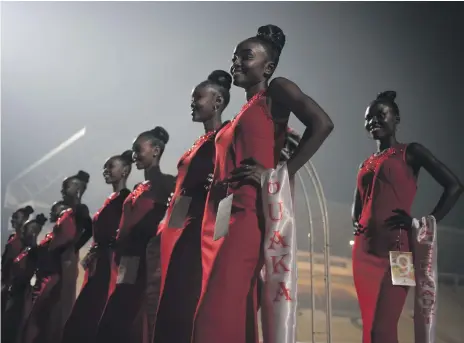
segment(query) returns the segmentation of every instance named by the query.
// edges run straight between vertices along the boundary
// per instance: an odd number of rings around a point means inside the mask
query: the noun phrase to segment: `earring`
[[[218,106],[216,105],[214,105],[213,109],[215,113],[218,111]]]

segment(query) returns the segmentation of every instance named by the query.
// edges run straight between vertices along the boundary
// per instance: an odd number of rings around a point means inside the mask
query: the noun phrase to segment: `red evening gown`
[[[407,145],[398,144],[378,155],[373,155],[365,161],[358,174],[357,185],[362,202],[362,211],[359,221],[360,225],[367,230],[363,234],[356,236],[352,252],[354,281],[361,312],[363,325],[363,343],[397,343],[397,325],[406,299],[408,287],[392,286],[389,258],[389,251],[398,250],[398,239],[401,251],[411,251],[409,233],[404,230],[393,230],[385,225],[385,220],[393,215],[392,209],[402,209],[409,213],[411,209],[416,192],[416,178],[411,167],[407,165],[405,158]]]
[[[165,214],[168,198],[172,191],[175,181],[173,176],[164,174],[158,169],[154,181],[146,181],[140,184],[136,188],[125,200],[117,237],[115,257],[119,264],[118,279],[114,290],[109,299],[99,325],[96,342],[101,343],[139,343],[148,341],[147,310],[145,306],[147,286],[147,245],[152,238],[156,237],[158,226]],[[149,261],[150,264],[159,265],[159,261]],[[159,239],[153,243],[159,247]],[[157,293],[159,297],[159,281]]]
[[[257,314],[257,279],[263,264],[263,255],[262,242],[264,230],[264,220],[258,187],[248,184],[235,185],[228,190],[234,194],[228,235],[215,241],[213,239],[218,202],[227,195],[223,180],[231,176],[232,170],[239,166],[242,160],[252,157],[265,168],[275,168],[279,160],[281,150],[284,144],[287,123],[277,124],[272,118],[267,105],[265,92],[260,92],[251,99],[234,119],[217,134],[215,143],[216,153],[213,183],[208,196],[202,227],[202,266],[203,283],[193,331],[193,339],[195,343],[258,343]]]
[[[52,233],[47,234],[46,238],[39,244],[37,278],[33,293],[33,305],[25,326],[23,343],[53,343],[60,342],[63,329],[69,313],[69,307],[73,302],[76,295],[67,289],[66,285],[70,284],[73,279],[75,283],[75,273],[69,271],[69,266],[74,264],[76,255],[74,245],[77,238],[77,231],[74,216],[72,209],[64,210],[54,227]]]
[[[117,267],[113,258],[113,252],[111,245],[115,238],[122,213],[123,202],[130,193],[128,189],[124,189],[119,192],[112,193],[106,200],[102,207],[93,217],[93,244],[91,248],[91,257],[86,265],[90,266],[85,271],[84,281],[79,295],[75,303],[71,314],[66,324],[62,340],[63,343],[92,343],[95,339],[99,322],[105,308],[108,299],[115,287],[117,276]],[[92,269],[92,275],[89,275],[89,269]]]
[[[15,343],[19,341],[24,323],[24,315],[30,310],[32,303],[32,288],[30,281],[34,273],[37,266],[37,247],[26,247],[14,260],[10,270],[10,290],[4,314],[1,317],[1,342],[8,343]]]
[[[1,282],[2,286],[1,295],[1,314],[3,315],[5,308],[8,296],[8,289],[7,285],[10,283],[11,271],[14,259],[16,258],[24,247],[24,246],[18,234],[16,233],[9,236],[1,261]]]
[[[200,137],[188,151],[179,159],[176,187],[168,209],[165,221],[160,227],[161,235],[161,280],[160,303],[157,314],[154,339],[155,343],[177,343],[190,342],[193,325],[193,319],[201,289],[202,272],[201,261],[201,227],[209,185],[207,178],[213,173],[215,153],[214,141],[216,133],[210,132]],[[191,202],[181,227],[168,227],[175,202],[183,196],[190,197]]]

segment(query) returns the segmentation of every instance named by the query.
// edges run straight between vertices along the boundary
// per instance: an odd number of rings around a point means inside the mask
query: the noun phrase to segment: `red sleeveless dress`
[[[231,172],[245,159],[252,157],[265,168],[276,168],[285,138],[286,124],[275,124],[267,106],[265,93],[261,92],[255,95],[242,109],[235,119],[221,130],[216,137],[216,155],[213,182],[207,201],[202,227],[201,247],[202,251],[203,283],[193,333],[194,343],[258,343],[257,308],[257,279],[263,264],[263,254],[262,243],[264,227],[264,219],[262,215],[262,205],[259,195],[260,191],[255,185],[247,184],[228,188],[234,195],[228,235],[215,241],[213,240],[218,202],[225,196],[223,180],[231,176]]]
[[[397,333],[397,325],[406,299],[408,288],[401,286],[392,286],[389,262],[389,251],[395,251],[399,248],[403,251],[411,251],[410,240],[410,233],[404,230],[392,229],[385,224],[385,220],[394,215],[393,209],[402,209],[410,213],[416,191],[416,178],[411,167],[406,162],[406,151],[407,145],[398,144],[377,155],[373,155],[365,161],[358,174],[357,185],[362,202],[362,211],[359,223],[367,231],[356,237],[352,252],[354,281],[361,312],[363,325],[363,343],[393,343],[398,342]]]
[[[115,287],[117,276],[117,266],[113,258],[113,251],[111,248],[111,244],[115,238],[122,213],[123,202],[131,191],[124,189],[117,193],[112,193],[106,200],[102,208],[93,217],[93,243],[91,250],[93,255],[91,263],[92,264],[93,274],[89,276],[89,268],[86,269],[82,287],[71,314],[66,324],[62,340],[63,343],[78,343],[91,342],[95,340],[99,322],[105,308],[108,299]]]
[[[11,270],[14,260],[18,255],[24,247],[24,245],[21,240],[18,234],[14,233],[9,238],[2,256],[1,263],[1,282],[2,286],[1,295],[1,311],[2,317],[7,302],[8,294],[8,286],[10,282],[11,274]]]
[[[37,247],[25,247],[14,260],[10,270],[10,291],[8,295],[5,312],[1,315],[1,342],[9,342],[16,343],[21,335],[22,329],[24,324],[23,319],[25,313],[28,313],[32,304],[32,289],[30,281],[35,272],[37,265]]]
[[[96,342],[101,343],[130,343],[135,342],[139,343],[148,341],[148,319],[145,305],[147,301],[148,284],[147,271],[147,262],[159,267],[159,258],[155,261],[147,261],[147,246],[152,238],[156,237],[158,226],[165,214],[167,200],[173,188],[174,182],[174,177],[162,173],[158,168],[154,180],[140,183],[124,202],[117,238],[115,257],[119,265],[118,278],[115,288],[108,301],[97,331]],[[156,291],[156,309],[159,293],[159,283]],[[159,238],[155,243],[155,249],[159,247]]]
[[[214,144],[215,132],[210,132],[200,137],[186,153],[179,159],[176,186],[164,223],[160,225],[161,237],[161,293],[155,328],[154,343],[190,342],[193,323],[193,319],[201,289],[202,272],[201,263],[201,228],[208,189],[208,176],[212,173],[214,168],[215,148]],[[175,201],[182,196],[191,197],[191,202],[182,227],[168,227]]]
[[[23,343],[51,343],[60,342],[63,329],[76,296],[74,288],[71,292],[66,286],[72,281],[76,282],[74,272],[67,273],[69,266],[78,263],[74,259],[76,255],[74,245],[77,238],[77,231],[73,209],[68,209],[62,213],[53,229],[39,244],[37,278],[33,293],[33,305],[24,329]]]

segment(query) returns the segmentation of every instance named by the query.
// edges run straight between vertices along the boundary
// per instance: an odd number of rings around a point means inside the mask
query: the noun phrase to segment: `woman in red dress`
[[[85,271],[84,282],[71,314],[66,324],[62,339],[62,343],[89,343],[95,340],[99,322],[109,297],[113,291],[116,284],[117,272],[117,267],[114,262],[112,246],[114,242],[122,213],[122,204],[130,192],[127,188],[127,179],[131,172],[132,156],[132,151],[128,150],[122,154],[111,157],[105,163],[103,167],[103,175],[106,183],[112,185],[114,191],[106,200],[102,208],[93,216],[93,244],[89,252],[82,262]]]
[[[61,297],[62,301],[63,319],[66,322],[72,311],[77,295],[77,282],[79,270],[78,268],[79,258],[79,251],[88,241],[92,235],[92,220],[87,206],[82,203],[82,197],[86,190],[90,177],[88,173],[81,170],[76,174],[65,179],[62,184],[61,193],[64,201],[72,210],[76,228],[76,236],[74,240],[74,255],[70,250],[67,256],[68,260],[63,260],[63,264],[61,272],[61,289],[63,293]]]
[[[36,281],[33,293],[33,302],[32,309],[27,320],[24,331],[23,343],[53,343],[60,342],[62,331],[67,318],[63,315],[67,313],[67,306],[70,300],[63,297],[72,297],[72,294],[63,292],[63,287],[70,283],[66,279],[65,269],[68,261],[72,260],[70,256],[75,254],[74,244],[77,237],[77,232],[73,210],[61,200],[53,204],[50,214],[50,221],[56,223],[52,232],[48,234],[40,243],[38,249],[38,264],[36,274]]]
[[[192,94],[192,121],[203,123],[205,132],[179,160],[176,187],[164,223],[160,225],[161,237],[161,292],[159,309],[157,314],[154,343],[186,342],[190,341],[193,324],[193,318],[201,288],[201,227],[207,194],[214,166],[215,151],[214,142],[216,134],[223,125],[221,118],[222,113],[229,103],[232,78],[226,71],[216,70],[209,75],[207,80],[196,86]]]
[[[235,85],[245,89],[248,102],[236,117],[217,134],[215,144],[216,154],[213,181],[208,197],[202,227],[202,251],[203,283],[193,333],[194,343],[245,343],[258,342],[257,318],[257,279],[263,264],[263,227],[262,204],[259,196],[262,170],[276,167],[285,139],[289,115],[292,111],[307,127],[297,150],[287,163],[288,170],[291,176],[308,161],[329,135],[333,127],[331,120],[321,108],[292,82],[281,77],[269,81],[277,65],[285,40],[282,30],[274,25],[259,27],[257,35],[242,42],[235,49],[231,71]],[[228,194],[233,194],[228,233],[214,232],[218,203]]]
[[[1,337],[1,341],[7,343],[16,343],[22,328],[24,314],[30,307],[32,299],[31,294],[32,289],[30,281],[35,271],[37,264],[36,254],[37,238],[43,227],[47,219],[43,214],[39,214],[33,219],[27,221],[23,226],[20,238],[23,245],[23,248],[13,262],[11,269],[11,277],[9,283],[9,294],[5,311],[1,318],[2,322],[1,328],[2,330]]]
[[[413,220],[410,213],[416,192],[419,170],[423,168],[444,188],[444,192],[432,214],[439,222],[452,209],[464,189],[456,176],[429,151],[419,143],[404,144],[397,142],[395,132],[400,120],[399,109],[395,101],[396,94],[393,90],[381,93],[368,107],[365,116],[365,127],[377,144],[377,152],[368,158],[360,167],[352,212],[352,218],[355,228],[355,242],[353,248],[353,274],[363,322],[363,343],[398,343],[397,326],[406,299],[408,287],[392,285],[389,257],[389,251],[412,251],[410,230]]]
[[[160,159],[169,138],[167,131],[159,126],[154,129],[140,134],[133,144],[133,155],[137,169],[143,169],[146,181],[140,184],[126,199],[124,203],[116,241],[116,259],[119,264],[118,276],[115,290],[109,299],[99,325],[96,342],[101,343],[121,343],[142,342],[147,339],[148,330],[146,326],[146,319],[144,302],[148,301],[145,295],[147,280],[147,270],[146,266],[147,244],[152,238],[156,237],[158,225],[163,218],[167,207],[167,201],[175,185],[175,177],[162,173],[159,166]],[[155,269],[159,267],[159,257],[157,261],[148,261]],[[159,252],[159,237],[154,244]],[[159,294],[159,281],[156,292],[156,299]]]
[[[21,237],[21,230],[24,224],[29,218],[29,217],[34,211],[31,206],[25,206],[27,207],[21,208],[14,212],[11,218],[11,223],[12,227],[16,232],[9,236],[4,252],[1,259],[1,282],[2,286],[1,295],[1,312],[3,316],[4,307],[5,307],[8,294],[8,286],[10,283],[10,271],[14,260],[19,254],[24,247]]]

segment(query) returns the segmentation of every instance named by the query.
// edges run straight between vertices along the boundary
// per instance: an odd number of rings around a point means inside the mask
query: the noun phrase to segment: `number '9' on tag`
[[[416,286],[413,259],[411,252],[391,251],[389,253],[392,282],[393,285],[404,286],[408,286],[412,287]]]

